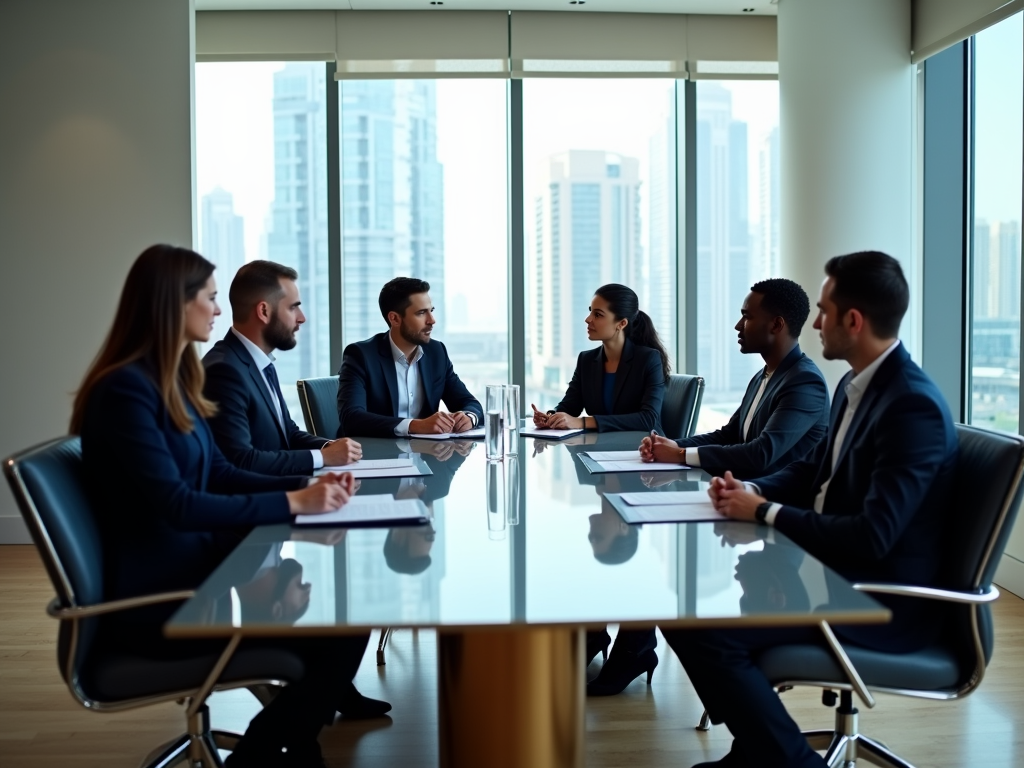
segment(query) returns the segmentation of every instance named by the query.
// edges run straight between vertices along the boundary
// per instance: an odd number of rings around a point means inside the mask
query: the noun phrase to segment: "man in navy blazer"
[[[834,258],[827,263],[814,327],[820,331],[826,359],[846,359],[853,369],[840,381],[831,411],[828,432],[808,457],[764,478],[745,484],[729,473],[712,481],[711,496],[717,509],[732,519],[758,521],[773,526],[845,579],[934,586],[938,577],[957,441],[951,414],[935,384],[910,358],[898,339],[898,328],[910,300],[907,284],[897,260],[879,252],[862,252]],[[663,633],[682,662],[713,722],[725,722],[734,736],[732,750],[723,760],[703,766],[825,766],[823,759],[811,749],[753,658],[769,646],[823,641],[817,629],[669,631]],[[895,654],[923,648],[941,629],[941,615],[921,600],[878,596],[894,613],[890,625],[834,628],[845,641]]]
[[[217,444],[228,460],[240,468],[271,475],[309,474],[324,466],[340,466],[361,458],[361,445],[349,439],[330,441],[301,430],[292,419],[282,394],[274,363],[273,350],[290,350],[296,345],[296,333],[305,321],[301,306],[295,270],[273,262],[259,260],[248,263],[239,269],[231,284],[229,295],[233,318],[232,328],[203,358],[206,375],[204,395],[218,404],[218,413],[209,420]]]
[[[463,432],[482,424],[483,409],[456,374],[443,343],[431,340],[435,319],[427,282],[413,278],[399,277],[390,281],[381,289],[379,307],[389,330],[364,341],[351,344],[345,349],[339,376],[338,410],[340,423],[338,436],[396,437],[427,433]],[[438,410],[443,401],[449,412]]]
[[[704,468],[712,474],[720,474],[727,469],[740,478],[765,476],[805,457],[824,435],[828,423],[829,401],[826,382],[814,362],[801,351],[798,340],[810,310],[809,299],[803,289],[791,280],[776,278],[756,283],[743,302],[740,319],[735,326],[741,353],[761,355],[766,365],[750,381],[740,405],[727,424],[715,431],[678,440],[657,436],[644,439],[641,448],[642,457],[647,461],[674,462]]]

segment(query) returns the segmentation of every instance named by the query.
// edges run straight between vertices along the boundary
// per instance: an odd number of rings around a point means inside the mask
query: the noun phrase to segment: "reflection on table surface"
[[[779,533],[763,526],[737,522],[627,526],[602,494],[706,489],[711,478],[699,470],[605,474],[590,474],[576,456],[581,451],[637,448],[642,433],[585,434],[554,443],[524,437],[519,456],[487,463],[482,442],[362,439],[366,458],[387,458],[414,451],[431,467],[432,476],[362,480],[357,493],[422,499],[431,513],[429,525],[386,529],[297,529],[287,525],[263,527],[252,532],[168,625],[169,634],[192,635],[227,634],[239,628],[259,634],[333,631],[384,626],[453,628],[573,625],[600,626],[609,623],[756,625],[877,622],[887,620],[888,612],[870,598],[856,591]]]

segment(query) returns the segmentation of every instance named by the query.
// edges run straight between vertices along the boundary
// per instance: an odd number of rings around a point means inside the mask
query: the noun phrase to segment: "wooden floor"
[[[171,703],[122,714],[87,713],[72,700],[59,676],[55,661],[56,624],[42,610],[53,594],[34,548],[3,545],[0,549],[0,767],[9,768],[136,766],[152,747],[177,735],[184,724],[181,708]],[[996,605],[996,656],[979,691],[960,702],[931,702],[880,696],[877,709],[861,714],[862,730],[887,743],[920,768],[951,767],[1007,768],[1024,765],[1024,601],[1006,594]],[[329,766],[432,768],[437,765],[436,645],[433,633],[400,631],[390,640],[387,667],[375,667],[371,646],[356,681],[362,693],[394,703],[393,718],[363,723],[340,723],[323,731],[321,740]],[[716,759],[726,751],[731,737],[722,725],[703,735],[692,729],[702,710],[678,662],[662,641],[658,650],[661,659],[651,689],[638,680],[621,696],[587,701],[587,765],[592,768],[689,766],[701,760]],[[211,706],[215,727],[242,730],[258,708],[254,699],[245,691],[214,695]],[[798,721],[805,728],[830,727],[832,718],[813,691],[789,691],[783,697]]]

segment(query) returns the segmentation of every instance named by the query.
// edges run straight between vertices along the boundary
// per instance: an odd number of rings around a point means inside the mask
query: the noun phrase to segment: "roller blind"
[[[919,62],[987,28],[1024,9],[1024,0],[914,0],[912,7],[912,62]]]
[[[262,60],[266,61],[315,60],[330,61],[336,59],[335,11],[306,11],[302,12],[280,11],[211,11],[196,13],[196,61],[217,61]]]
[[[505,78],[509,77],[508,56],[508,12],[445,11],[441,12],[365,12],[353,11],[336,13],[337,63],[336,79],[360,79],[410,77],[446,78],[488,77]]]
[[[511,12],[510,33],[513,77],[717,77],[777,77],[776,21],[774,17],[754,17],[665,14],[530,12]]]

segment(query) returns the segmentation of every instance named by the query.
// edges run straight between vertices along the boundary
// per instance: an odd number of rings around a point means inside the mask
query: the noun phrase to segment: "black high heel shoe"
[[[599,631],[588,631],[586,635],[586,668],[590,665],[599,652],[603,658],[603,662],[606,662],[608,657],[608,648],[611,642],[610,636],[606,630]]]
[[[587,684],[587,696],[608,696],[620,694],[632,681],[645,672],[647,673],[647,686],[651,685],[653,673],[659,662],[658,656],[654,650],[648,650],[638,655],[627,651],[619,652],[613,652],[595,679]]]

